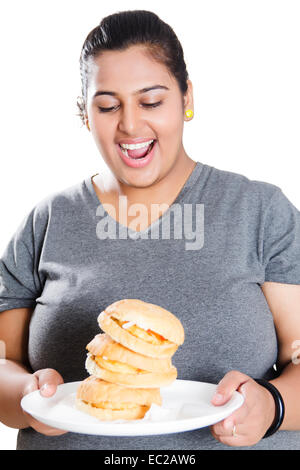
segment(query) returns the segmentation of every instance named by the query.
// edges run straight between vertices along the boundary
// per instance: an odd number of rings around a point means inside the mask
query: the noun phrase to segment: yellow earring
[[[86,121],[86,125],[89,131],[90,131],[90,128],[88,118]]]
[[[186,117],[191,118],[193,117],[193,110],[191,109],[189,109],[185,111],[185,113]]]

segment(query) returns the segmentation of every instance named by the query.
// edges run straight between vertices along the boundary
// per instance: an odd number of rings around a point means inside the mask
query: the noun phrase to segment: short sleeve
[[[9,242],[0,259],[0,312],[11,309],[17,308],[34,307],[36,298],[40,295],[40,287],[36,270],[33,225],[34,210],[32,210],[23,220]]]
[[[268,206],[264,224],[263,249],[263,262],[265,269],[265,281],[292,284],[300,284],[300,211],[292,204],[278,186]]]

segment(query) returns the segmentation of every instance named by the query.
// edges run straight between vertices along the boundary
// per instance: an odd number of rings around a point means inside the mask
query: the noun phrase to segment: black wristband
[[[273,397],[275,402],[275,415],[274,420],[272,424],[263,437],[264,438],[269,437],[277,431],[281,425],[283,421],[285,413],[285,407],[283,399],[280,393],[276,387],[265,379],[254,379],[258,384],[264,387],[269,390]]]

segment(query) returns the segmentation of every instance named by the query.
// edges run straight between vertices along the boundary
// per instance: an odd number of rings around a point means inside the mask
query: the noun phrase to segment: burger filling
[[[86,404],[96,408],[108,409],[117,410],[123,410],[143,407],[147,405],[136,405],[138,404],[128,402],[120,403],[106,401],[95,403],[90,403],[84,400],[81,400]],[[148,405],[147,408],[149,409]]]
[[[93,356],[93,358],[97,364],[99,366],[107,370],[114,372],[125,374],[145,374],[149,373],[149,372],[121,362],[107,359],[99,355],[95,356]]]
[[[155,332],[150,329],[146,330],[128,321],[122,321],[115,318],[112,319],[120,326],[125,329],[129,332],[134,336],[141,339],[154,345],[160,345],[164,343],[169,343],[171,344],[168,340],[161,335]]]

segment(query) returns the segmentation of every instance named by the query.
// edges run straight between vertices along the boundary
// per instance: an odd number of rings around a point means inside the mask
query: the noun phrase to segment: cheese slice
[[[92,406],[92,407],[105,409],[120,410],[130,409],[134,408],[138,408],[142,405],[138,405],[134,403],[117,403],[106,401],[95,403],[89,403],[83,400],[85,404],[88,404]]]
[[[118,324],[118,325],[122,327],[128,331],[133,335],[136,337],[141,339],[154,345],[160,345],[164,343],[170,343],[169,341],[162,336],[155,332],[149,329],[147,330],[144,329],[131,322],[127,321],[121,321],[115,318],[114,319]]]
[[[114,372],[125,374],[142,374],[149,373],[149,372],[121,362],[105,359],[99,355],[98,355],[94,357],[95,362],[101,367],[107,370]]]

